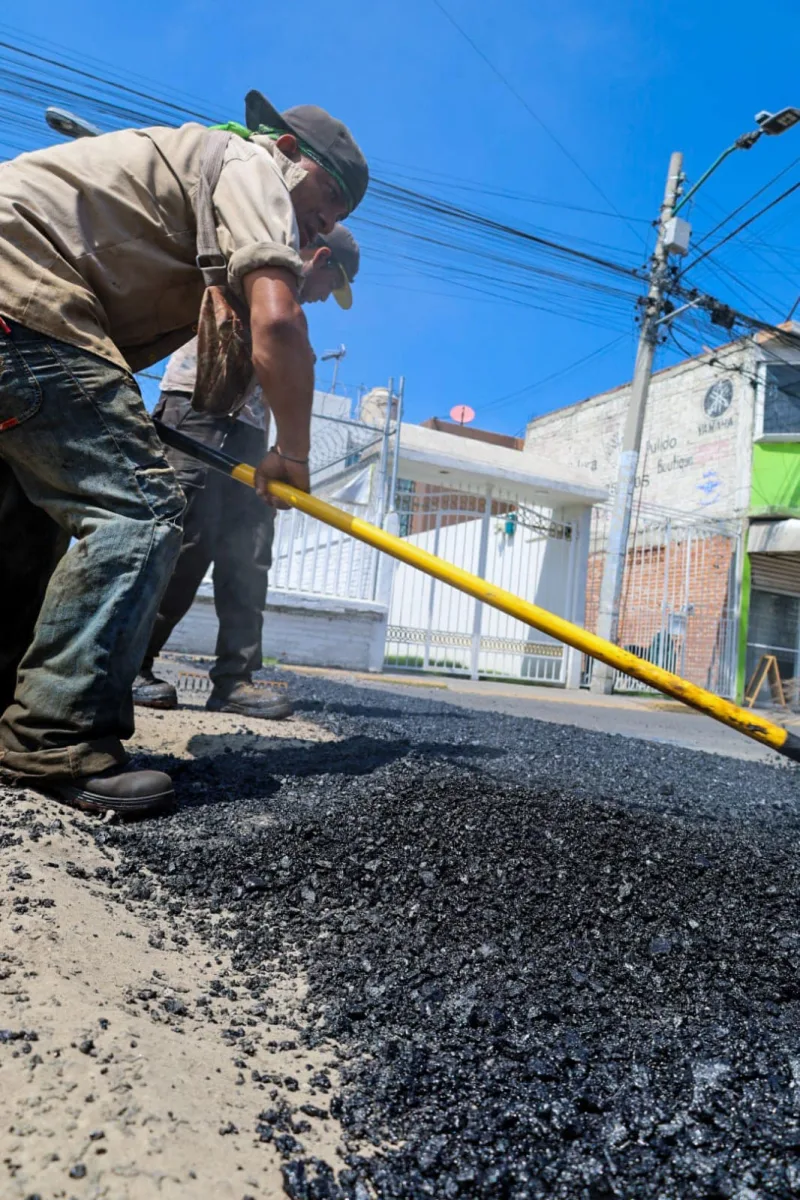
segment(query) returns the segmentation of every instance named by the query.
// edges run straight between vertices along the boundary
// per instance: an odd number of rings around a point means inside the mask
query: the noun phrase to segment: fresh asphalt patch
[[[96,839],[123,856],[116,885],[133,904],[154,882],[198,935],[231,955],[236,970],[257,978],[304,977],[297,1045],[328,1049],[338,1059],[339,1083],[316,1099],[347,1132],[340,1169],[312,1157],[286,1095],[272,1115],[283,1127],[284,1190],[297,1200],[440,1197],[687,1198],[747,1200],[800,1194],[800,797],[795,769],[732,759],[335,684],[320,678],[296,677],[297,710],[338,737],[312,746],[291,741],[169,764],[184,802],[176,813],[155,821],[96,827]],[[264,1106],[263,1092],[253,1091],[253,1121]]]

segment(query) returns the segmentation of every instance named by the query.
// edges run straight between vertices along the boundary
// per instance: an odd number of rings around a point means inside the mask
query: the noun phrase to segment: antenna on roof
[[[474,410],[469,405],[455,405],[450,411],[449,416],[452,421],[463,426],[473,421],[476,415]]]
[[[332,350],[324,352],[321,356],[321,361],[325,362],[333,360],[335,362],[330,390],[331,393],[335,393],[338,375],[339,366],[342,360],[346,355],[347,352],[345,344],[341,344],[337,350]]]

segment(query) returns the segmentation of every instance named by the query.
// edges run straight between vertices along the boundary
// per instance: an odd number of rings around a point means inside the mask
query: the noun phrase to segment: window
[[[415,482],[398,478],[395,503],[398,511],[399,524],[398,535],[403,538],[411,536],[414,514],[414,504]]]
[[[800,365],[768,365],[766,373],[766,383],[763,430],[763,434],[800,433]]]
[[[790,695],[795,696],[800,676],[800,597],[752,589],[750,597],[746,670],[746,680],[750,680],[764,655],[773,655],[777,661],[780,675],[785,687],[791,680],[794,685],[788,688]],[[765,679],[759,694],[759,702],[769,703],[770,695],[769,687]]]

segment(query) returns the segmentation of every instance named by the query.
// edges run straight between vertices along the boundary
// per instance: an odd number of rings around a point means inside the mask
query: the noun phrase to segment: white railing
[[[273,546],[273,563],[270,573],[270,588],[342,599],[373,600],[374,568],[378,552],[339,531],[291,509],[278,515]],[[356,515],[365,515],[362,506],[338,502],[339,506]]]
[[[311,481],[314,492],[332,500],[339,508],[372,521],[381,522],[390,463],[395,451],[399,425],[389,412],[381,427],[350,417],[350,402],[343,397],[324,394],[312,418]],[[344,600],[374,601],[378,587],[380,554],[366,545],[293,509],[276,514],[270,589]]]

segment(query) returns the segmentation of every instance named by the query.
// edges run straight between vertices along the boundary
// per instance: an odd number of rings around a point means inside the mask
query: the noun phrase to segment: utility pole
[[[615,491],[612,502],[600,595],[597,631],[599,636],[616,643],[618,638],[621,597],[633,500],[645,414],[664,298],[669,254],[667,233],[681,190],[683,155],[676,151],[671,157],[659,222],[657,242],[652,260],[647,297],[645,301],[629,404],[625,423]],[[596,660],[593,669],[591,691],[610,694],[613,687],[614,669]]]
[[[330,393],[335,393],[337,383],[339,366],[341,361],[346,355],[346,347],[343,343],[336,351],[328,351],[322,354],[321,359],[324,362],[334,360],[334,365],[332,381],[330,387]]]

